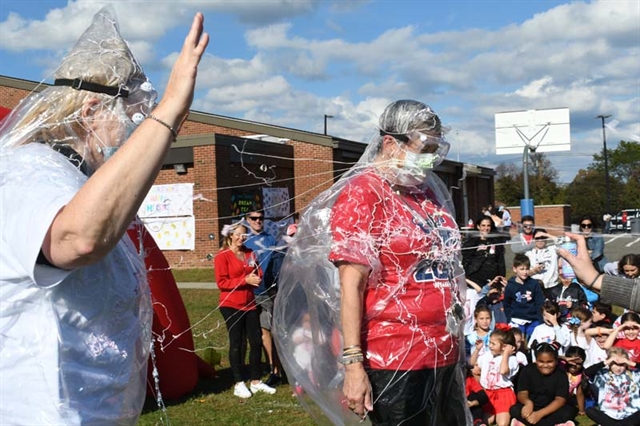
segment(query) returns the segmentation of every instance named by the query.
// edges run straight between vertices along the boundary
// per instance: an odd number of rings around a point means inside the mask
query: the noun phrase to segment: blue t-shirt
[[[259,265],[263,273],[260,285],[254,289],[254,294],[259,295],[267,291],[272,282],[266,283],[267,274],[266,273],[270,263],[273,251],[276,245],[276,238],[264,231],[260,233],[258,234],[251,234],[243,244],[254,252],[258,260]]]

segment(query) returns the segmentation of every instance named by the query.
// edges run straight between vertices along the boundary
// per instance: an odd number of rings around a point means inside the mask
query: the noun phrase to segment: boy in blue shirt
[[[516,275],[509,279],[504,294],[504,311],[511,326],[516,326],[525,334],[525,338],[528,340],[535,327],[543,322],[542,313],[542,308],[545,299],[539,281],[529,277],[530,261],[526,255],[522,254],[516,254],[513,263],[513,271]]]

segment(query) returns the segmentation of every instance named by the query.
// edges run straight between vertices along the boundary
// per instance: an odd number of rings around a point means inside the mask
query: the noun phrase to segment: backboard
[[[570,151],[570,116],[568,108],[553,108],[551,109],[543,109],[495,113],[496,155],[524,153],[525,143],[538,152]]]

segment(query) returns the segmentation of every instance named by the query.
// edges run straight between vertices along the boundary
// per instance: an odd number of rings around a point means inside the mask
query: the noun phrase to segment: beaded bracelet
[[[178,134],[175,128],[170,125],[164,121],[158,118],[151,114],[149,114],[145,117],[151,119],[159,123],[169,129],[173,137],[173,142],[177,141]]]
[[[356,363],[359,363],[364,361],[364,355],[360,354],[359,355],[355,355],[347,357],[343,357],[342,364],[344,365],[348,365]]]

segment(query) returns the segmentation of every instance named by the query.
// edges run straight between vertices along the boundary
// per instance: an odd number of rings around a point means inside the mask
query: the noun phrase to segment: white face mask
[[[399,162],[396,177],[396,184],[402,186],[419,186],[426,182],[430,174],[434,167],[441,163],[443,159],[439,153],[415,153],[402,148],[405,153],[404,161]]]

